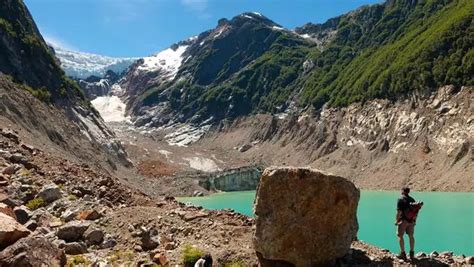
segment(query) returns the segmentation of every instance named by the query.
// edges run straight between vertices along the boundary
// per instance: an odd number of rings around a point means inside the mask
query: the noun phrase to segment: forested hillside
[[[231,119],[244,115],[260,113],[275,113],[284,111],[289,107],[307,108],[312,106],[318,110],[325,104],[336,107],[377,98],[396,100],[413,92],[421,94],[433,91],[444,85],[473,85],[474,61],[474,2],[467,0],[432,0],[428,1],[410,0],[390,0],[383,3],[364,7],[321,24],[307,24],[294,30],[284,29],[259,13],[244,13],[230,20],[222,19],[217,27],[176,46],[185,49],[177,76],[163,81],[161,72],[139,73],[140,64],[131,69],[125,80],[139,80],[135,83],[124,86],[134,101],[128,105],[133,114],[141,117],[151,107],[159,106],[159,111],[152,116],[194,121]],[[147,79],[138,78],[136,72]]]

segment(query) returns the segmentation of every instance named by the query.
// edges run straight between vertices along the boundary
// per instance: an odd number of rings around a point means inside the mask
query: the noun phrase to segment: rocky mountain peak
[[[245,12],[235,17],[229,22],[232,24],[246,23],[248,22],[252,23],[261,24],[272,27],[273,26],[280,26],[265,16],[258,12]]]

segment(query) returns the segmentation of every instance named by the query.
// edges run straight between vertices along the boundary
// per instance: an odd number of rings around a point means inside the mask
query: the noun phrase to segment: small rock
[[[27,158],[22,154],[20,153],[14,153],[16,154],[12,154],[9,159],[12,163],[19,163],[24,164],[28,162]]]
[[[17,219],[18,222],[22,224],[24,224],[28,221],[31,216],[31,212],[28,208],[24,206],[19,206],[21,207],[15,207],[13,210]]]
[[[444,258],[448,258],[453,256],[453,252],[449,251],[444,251],[446,252],[443,252],[439,255]]]
[[[22,148],[28,151],[28,152],[32,153],[36,150],[35,149],[33,146],[26,144],[22,143],[21,145],[21,149]]]
[[[7,205],[3,203],[0,203],[0,213],[2,213],[11,217],[15,219],[16,221],[16,216],[12,208],[11,208]]]
[[[9,139],[18,144],[19,142],[19,136],[14,132],[10,130],[0,130],[0,134]]]
[[[58,238],[64,240],[68,242],[80,240],[83,236],[84,232],[87,230],[90,225],[90,223],[86,222],[72,221],[62,226],[58,229],[56,234]]]
[[[18,223],[15,219],[5,214],[0,213],[0,250],[14,243],[19,239],[28,236],[30,233],[30,231],[22,225]]]
[[[5,159],[9,159],[11,157],[11,153],[9,151],[1,150],[0,148],[0,157]]]
[[[439,253],[436,251],[432,251],[434,252],[431,252],[429,256],[431,257],[429,258],[435,258],[439,256]]]
[[[80,211],[76,208],[68,208],[61,214],[60,218],[66,222],[73,221],[71,220],[75,219],[79,212]]]
[[[241,146],[237,149],[239,152],[243,152],[241,153],[248,151],[251,147],[252,149],[252,145],[248,144],[245,144]]]
[[[175,244],[171,242],[166,244],[165,243],[164,249],[167,250],[171,250],[175,249]]]
[[[101,246],[103,249],[115,247],[117,244],[117,240],[116,242],[115,238],[107,236]]]
[[[84,234],[85,239],[88,246],[94,245],[98,245],[102,243],[104,238],[104,233],[102,230],[98,229],[88,229]]]
[[[87,253],[87,248],[84,242],[72,242],[70,243],[65,243],[64,248],[65,253],[71,255],[75,255]]]
[[[24,225],[27,229],[31,231],[35,231],[37,229],[38,225],[38,223],[36,221],[32,220],[29,221]]]
[[[85,210],[81,212],[77,215],[77,219],[80,220],[96,220],[103,216],[97,211],[94,209],[90,209],[92,210]]]
[[[427,254],[426,256],[426,253],[422,252],[420,252],[415,255],[417,259],[418,258],[426,258]]]
[[[12,198],[5,195],[5,197],[0,196],[0,202],[10,207],[22,206],[22,201],[17,199]]]
[[[62,194],[60,188],[55,184],[47,184],[49,185],[45,185],[38,194],[37,197],[41,197],[46,203],[50,203],[62,197]]]
[[[472,256],[467,257],[465,259],[465,263],[470,265],[474,265],[474,257]]]
[[[169,261],[165,254],[161,253],[156,253],[153,257],[153,262],[157,263],[158,264],[163,267],[169,266]]]
[[[2,172],[4,174],[11,175],[15,173],[15,165],[11,164],[13,165],[10,165],[3,169]]]
[[[193,197],[200,197],[204,196],[204,193],[200,191],[194,191],[193,193]]]
[[[145,250],[150,250],[154,249],[159,246],[159,241],[157,236],[152,236],[148,233],[141,235],[141,247]]]

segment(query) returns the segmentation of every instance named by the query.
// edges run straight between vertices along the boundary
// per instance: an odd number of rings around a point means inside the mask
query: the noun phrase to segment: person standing
[[[409,195],[411,189],[407,187],[403,187],[401,191],[401,195],[397,202],[397,210],[395,224],[397,227],[397,235],[400,247],[400,253],[397,257],[404,260],[408,259],[407,258],[405,250],[404,237],[405,232],[408,235],[409,239],[410,250],[409,255],[411,260],[415,259],[414,258],[414,250],[415,244],[414,231],[416,220],[416,214],[414,217],[411,211],[412,204],[416,203],[414,199]]]

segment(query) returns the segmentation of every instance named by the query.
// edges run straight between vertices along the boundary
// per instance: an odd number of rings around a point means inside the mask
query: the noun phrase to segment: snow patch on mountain
[[[128,119],[125,115],[126,104],[117,96],[113,95],[109,95],[107,96],[100,96],[91,101],[91,102],[94,107],[101,115],[105,122],[116,122],[127,121]]]
[[[156,54],[153,56],[143,58],[143,63],[138,66],[137,70],[140,71],[152,72],[153,71],[163,71],[166,78],[172,80],[175,76],[183,60],[183,54],[186,50],[188,46],[186,44],[175,49],[169,48]]]
[[[89,53],[73,51],[69,51],[62,48],[48,44],[54,47],[56,56],[59,60],[63,69],[67,75],[71,77],[83,79],[93,75],[101,77],[110,69],[116,73],[121,73],[137,60],[137,58],[118,58],[110,57]]]

